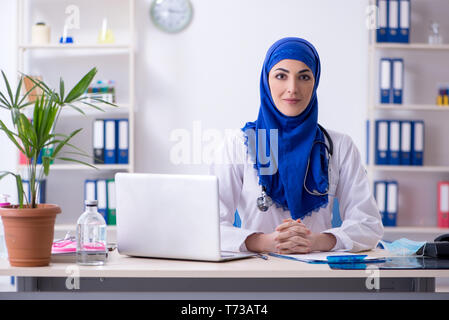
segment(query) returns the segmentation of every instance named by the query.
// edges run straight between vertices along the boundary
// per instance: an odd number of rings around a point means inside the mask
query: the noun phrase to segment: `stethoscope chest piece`
[[[266,189],[263,185],[262,188],[262,192],[261,196],[257,198],[257,205],[260,211],[265,212],[266,212],[273,203],[272,199],[266,193]]]

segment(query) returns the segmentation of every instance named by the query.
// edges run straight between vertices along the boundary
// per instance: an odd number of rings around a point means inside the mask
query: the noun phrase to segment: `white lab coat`
[[[330,162],[330,177],[329,200],[328,206],[303,218],[302,222],[314,233],[332,233],[338,241],[332,250],[345,250],[355,252],[374,248],[383,235],[383,227],[377,205],[371,192],[365,169],[362,164],[360,154],[358,150],[349,136],[334,131],[328,130],[334,145],[333,155]],[[254,233],[271,233],[281,224],[283,219],[290,218],[290,212],[278,207],[274,204],[265,212],[261,212],[258,208],[256,202],[261,195],[261,188],[258,182],[257,173],[247,152],[244,133],[240,130],[227,137],[219,150],[217,158],[210,166],[210,174],[217,176],[219,181],[221,245],[222,250],[231,251],[247,251],[245,241],[248,236]],[[340,227],[332,228],[332,209],[335,196],[339,200],[340,212],[342,223]],[[241,219],[241,229],[233,226],[236,208]]]

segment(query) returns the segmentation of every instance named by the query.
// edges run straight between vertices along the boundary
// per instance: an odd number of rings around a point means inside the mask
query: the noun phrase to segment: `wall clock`
[[[166,32],[173,33],[179,32],[185,29],[189,24],[192,19],[193,13],[193,8],[189,0],[153,0],[150,10],[150,15],[151,19],[156,26],[160,29]]]

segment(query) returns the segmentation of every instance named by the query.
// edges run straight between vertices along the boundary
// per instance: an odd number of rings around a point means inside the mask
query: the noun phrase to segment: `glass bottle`
[[[106,222],[102,215],[98,213],[97,206],[97,200],[86,200],[85,203],[86,208],[84,213],[79,218],[77,222],[76,235],[77,249],[76,254],[77,260],[77,264],[84,265],[102,265],[106,262],[107,256],[107,239]]]

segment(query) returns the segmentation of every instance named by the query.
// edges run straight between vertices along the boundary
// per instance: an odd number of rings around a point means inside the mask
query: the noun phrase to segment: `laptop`
[[[161,258],[209,261],[225,261],[246,258],[258,254],[247,252],[221,252],[220,247],[219,193],[218,184],[218,178],[214,176],[202,175],[153,174],[133,173],[117,173],[115,177],[116,191],[116,210],[117,248],[119,253],[131,256]]]

